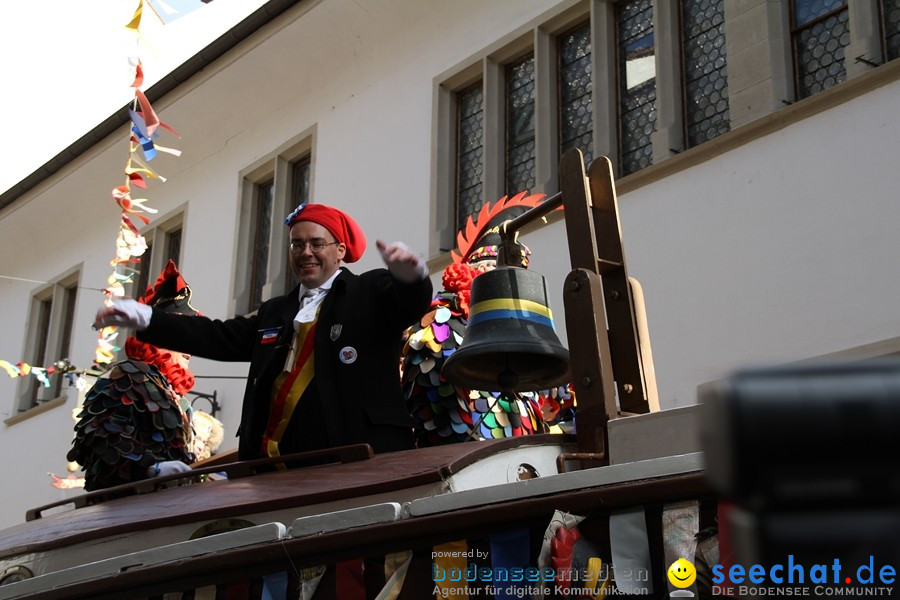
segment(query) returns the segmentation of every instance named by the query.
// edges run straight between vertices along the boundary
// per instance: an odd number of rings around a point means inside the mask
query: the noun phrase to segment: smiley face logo
[[[685,559],[681,558],[671,564],[667,572],[669,581],[672,585],[678,588],[686,588],[692,585],[696,578],[696,570],[693,564]]]

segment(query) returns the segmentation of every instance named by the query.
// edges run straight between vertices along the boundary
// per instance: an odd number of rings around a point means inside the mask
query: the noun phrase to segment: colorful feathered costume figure
[[[187,366],[187,356],[152,346],[130,336],[125,345],[127,359],[113,365],[87,393],[75,427],[73,446],[66,458],[81,465],[85,473],[85,490],[90,491],[144,479],[158,473],[158,465],[174,462],[192,463],[190,406],[183,396],[194,387],[194,378]],[[191,291],[171,259],[154,285],[139,301],[171,313],[193,315],[199,313],[190,305]]]
[[[511,397],[500,393],[465,389],[445,381],[440,374],[444,360],[462,344],[467,323],[472,282],[476,276],[495,267],[500,243],[499,226],[505,221],[515,218],[541,202],[544,196],[520,193],[510,198],[504,197],[492,205],[485,205],[474,220],[470,215],[465,228],[457,234],[458,251],[451,252],[453,262],[443,272],[443,290],[436,295],[429,310],[419,323],[410,328],[403,352],[402,368],[404,393],[416,425],[418,447],[471,440],[495,439],[570,429],[574,411],[574,394],[568,385],[541,392],[520,392]],[[518,265],[528,267],[530,251],[522,245]]]

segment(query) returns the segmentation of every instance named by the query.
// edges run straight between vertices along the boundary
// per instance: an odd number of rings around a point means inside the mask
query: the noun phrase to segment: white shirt
[[[300,308],[293,321],[293,324],[295,332],[299,331],[299,324],[312,322],[316,317],[318,308],[331,288],[334,280],[340,272],[339,268],[334,274],[319,287],[307,289],[301,282],[299,290]]]

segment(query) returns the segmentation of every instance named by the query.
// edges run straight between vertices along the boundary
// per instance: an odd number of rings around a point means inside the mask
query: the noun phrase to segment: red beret
[[[285,220],[285,224],[289,227],[300,221],[310,221],[325,227],[335,238],[339,242],[344,244],[346,248],[344,262],[351,263],[357,261],[364,253],[366,246],[365,236],[359,225],[347,214],[335,208],[320,204],[300,204]]]

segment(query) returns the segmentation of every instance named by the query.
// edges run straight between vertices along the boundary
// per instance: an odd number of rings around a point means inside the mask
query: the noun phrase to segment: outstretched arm
[[[115,298],[112,305],[104,305],[97,311],[93,328],[98,329],[109,326],[120,326],[133,328],[137,331],[142,331],[148,327],[152,316],[152,308],[135,300],[127,298]]]
[[[404,243],[399,241],[387,244],[381,240],[377,240],[376,245],[389,271],[394,278],[404,283],[411,283],[425,279],[428,275],[428,268],[424,259],[415,253]]]

